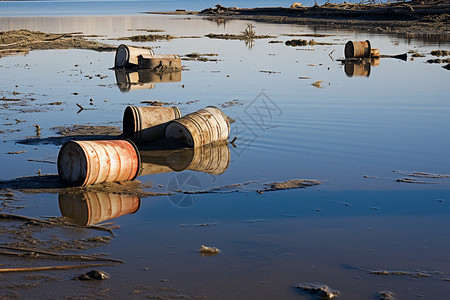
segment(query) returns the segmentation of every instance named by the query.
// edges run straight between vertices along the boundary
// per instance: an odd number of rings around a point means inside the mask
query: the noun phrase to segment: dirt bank
[[[89,40],[88,40],[79,33],[71,33],[59,34],[45,33],[37,31],[23,30],[15,30],[11,31],[0,31],[0,57],[11,54],[27,52],[31,50],[63,49],[85,49],[97,51],[115,51],[116,47],[112,45],[104,44]]]
[[[345,3],[341,4],[327,3],[321,6],[317,5],[311,7],[295,6],[288,8],[277,7],[257,8],[224,7],[219,4],[215,7],[196,12],[188,11],[165,12],[165,14],[180,14],[204,16],[212,20],[225,19],[240,19],[260,21],[275,23],[290,23],[322,27],[364,30],[374,32],[400,33],[412,37],[423,35],[441,35],[440,40],[450,40],[449,34],[450,30],[450,4],[443,0],[428,0],[420,1],[414,0],[409,2],[399,3],[369,4],[359,4]]]

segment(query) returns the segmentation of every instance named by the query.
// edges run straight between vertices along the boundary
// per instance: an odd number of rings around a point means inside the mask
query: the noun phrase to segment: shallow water
[[[103,293],[113,298],[158,296],[218,299],[312,299],[292,287],[300,282],[322,282],[341,292],[343,299],[371,299],[381,290],[393,291],[400,299],[438,299],[450,290],[446,278],[450,278],[449,243],[450,178],[415,178],[429,184],[396,182],[414,171],[450,175],[450,110],[448,72],[439,65],[425,64],[431,50],[450,48],[448,44],[381,35],[323,29],[318,32],[336,35],[314,40],[336,44],[327,46],[286,47],[284,43],[268,44],[269,39],[285,41],[292,38],[281,34],[315,33],[317,29],[306,26],[254,23],[257,34],[271,34],[278,38],[256,40],[251,49],[241,41],[187,38],[164,42],[128,44],[152,46],[158,54],[217,53],[218,62],[184,61],[180,81],[156,82],[125,92],[120,90],[113,70],[114,54],[82,50],[57,50],[33,51],[25,55],[0,58],[0,97],[27,99],[24,106],[9,102],[0,111],[1,135],[0,158],[3,163],[0,180],[8,180],[23,176],[34,176],[40,168],[42,174],[57,174],[56,165],[32,160],[55,162],[60,144],[35,145],[16,143],[30,137],[36,137],[34,124],[40,124],[42,139],[55,136],[53,127],[77,124],[120,126],[125,106],[153,100],[176,103],[184,115],[211,104],[217,106],[236,121],[232,124],[230,138],[237,137],[236,148],[230,146],[230,164],[222,175],[213,175],[189,170],[141,176],[139,181],[152,183],[151,191],[202,190],[232,184],[252,182],[233,193],[185,194],[141,198],[138,211],[113,220],[120,226],[111,242],[89,252],[101,252],[125,260],[127,264],[101,268],[111,274],[111,280],[99,283],[70,281],[79,271],[45,272],[48,276],[56,276],[55,283],[42,283],[34,288],[15,290],[25,298],[38,294],[52,298],[88,295],[101,298]],[[175,36],[215,33],[240,33],[249,21],[232,21],[220,24],[195,17],[141,15],[103,16],[6,17],[0,19],[0,30],[27,29],[58,33],[82,31],[86,34],[104,35],[100,40],[118,45],[119,41],[108,39],[144,33],[132,29],[162,29]],[[386,54],[398,54],[417,49],[427,57],[404,61],[386,58],[371,68],[369,77],[348,77],[339,61],[346,40],[366,40]],[[60,216],[61,194],[16,194],[24,208],[17,213],[33,217]],[[298,178],[320,180],[324,184],[304,189],[256,193],[266,183]],[[387,276],[369,274],[368,270],[426,272],[431,277]],[[214,257],[201,257],[197,251],[202,244],[219,248],[223,251]],[[67,240],[89,235],[84,229],[67,229],[61,233]],[[24,274],[2,276],[2,286],[11,282],[31,282]],[[0,264],[12,265],[37,264],[0,257]],[[241,104],[222,108],[222,104],[235,99]],[[77,103],[94,110],[78,111]],[[311,83],[321,80],[323,88],[315,88]],[[28,151],[21,154],[6,154],[12,151]],[[214,226],[194,227],[207,222]],[[62,105],[47,105],[61,100]]]

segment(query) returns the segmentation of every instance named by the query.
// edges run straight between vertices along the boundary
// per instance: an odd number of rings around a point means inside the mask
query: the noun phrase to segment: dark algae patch
[[[146,35],[137,35],[129,37],[123,37],[116,39],[119,40],[129,40],[135,42],[151,42],[163,40],[169,41],[173,39],[178,38],[176,37],[171,35],[163,34],[165,35],[157,34],[150,34]]]

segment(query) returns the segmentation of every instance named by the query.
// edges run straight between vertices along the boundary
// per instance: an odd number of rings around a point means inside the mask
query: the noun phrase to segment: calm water
[[[274,39],[257,40],[250,50],[243,42],[195,38],[175,39],[169,42],[135,44],[155,47],[155,52],[164,54],[217,53],[218,62],[182,61],[185,68],[179,81],[144,83],[141,88],[123,92],[117,85],[113,67],[114,54],[80,50],[31,51],[28,55],[0,58],[0,98],[33,98],[26,107],[11,105],[0,110],[0,138],[1,180],[34,175],[40,169],[43,174],[57,174],[56,165],[28,160],[56,161],[59,145],[25,145],[16,142],[35,135],[34,124],[40,124],[42,138],[56,136],[52,127],[79,124],[120,126],[124,107],[148,100],[178,103],[183,115],[212,104],[218,107],[236,98],[241,105],[222,108],[233,120],[230,137],[237,137],[235,149],[230,146],[230,164],[222,175],[213,175],[191,170],[142,176],[138,180],[152,183],[156,192],[204,189],[231,184],[253,182],[237,193],[161,196],[138,199],[140,206],[136,212],[113,220],[122,227],[116,230],[117,236],[109,244],[90,251],[108,253],[113,257],[125,260],[127,264],[102,268],[111,274],[111,280],[99,283],[87,283],[69,280],[78,272],[45,272],[50,276],[57,276],[56,282],[16,291],[26,298],[35,295],[52,298],[75,296],[102,297],[102,292],[112,298],[166,296],[205,297],[209,299],[312,299],[292,287],[299,282],[322,282],[342,292],[342,299],[373,299],[378,291],[391,290],[401,299],[437,299],[449,292],[450,262],[448,258],[449,249],[450,178],[423,179],[431,184],[412,184],[395,182],[410,172],[450,173],[450,127],[449,72],[438,65],[425,64],[431,50],[448,49],[450,45],[401,38],[394,36],[330,30],[319,32],[335,35],[315,41],[336,43],[329,46],[286,47],[283,43],[270,44],[269,40],[289,40],[284,34],[314,33],[318,30],[306,26],[254,23],[257,33],[275,35]],[[0,30],[30,29],[56,33],[82,31],[86,34],[105,35],[99,40],[118,45],[112,38],[143,33],[134,29],[161,29],[175,36],[242,32],[248,21],[233,21],[219,24],[198,18],[147,15],[90,16],[0,17]],[[406,61],[384,59],[370,69],[370,76],[349,77],[336,59],[342,57],[345,41],[367,39],[384,54],[400,54],[414,49],[427,56]],[[63,194],[18,194],[24,207],[18,213],[36,217],[61,215]],[[263,183],[295,178],[308,178],[323,181],[322,185],[305,189],[256,194]],[[373,275],[354,267],[370,270],[423,271],[431,276],[426,278]],[[203,244],[220,248],[223,252],[214,257],[201,257],[196,250]],[[62,235],[69,239],[89,235],[84,230],[68,231]],[[27,282],[25,275],[6,275],[1,281]],[[218,223],[209,227],[183,227],[181,224]],[[75,102],[94,109],[79,113]],[[1,257],[0,264],[14,265],[14,261]],[[311,86],[314,81],[323,81],[321,89]],[[57,100],[64,103],[58,106],[46,105]],[[12,156],[9,151],[27,151]]]

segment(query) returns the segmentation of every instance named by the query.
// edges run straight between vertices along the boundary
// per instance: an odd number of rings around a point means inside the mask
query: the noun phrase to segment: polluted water
[[[408,36],[395,33],[381,33],[353,28],[206,17],[193,14],[143,14],[147,11],[201,10],[211,5],[193,1],[192,6],[176,1],[170,5],[119,1],[116,7],[92,1],[92,15],[78,11],[73,1],[61,2],[65,12],[50,8],[52,3],[8,3],[0,2],[0,158],[3,164],[0,173],[0,298],[74,298],[297,299],[338,298],[347,299],[442,299],[449,291],[450,209],[450,103],[445,51],[450,50],[448,38],[435,35]],[[289,6],[293,3],[247,2],[237,5],[242,7]],[[242,36],[250,24],[254,40],[216,38],[225,35]],[[125,39],[135,36],[147,36],[144,42]],[[287,46],[286,42],[295,39],[308,41]]]

